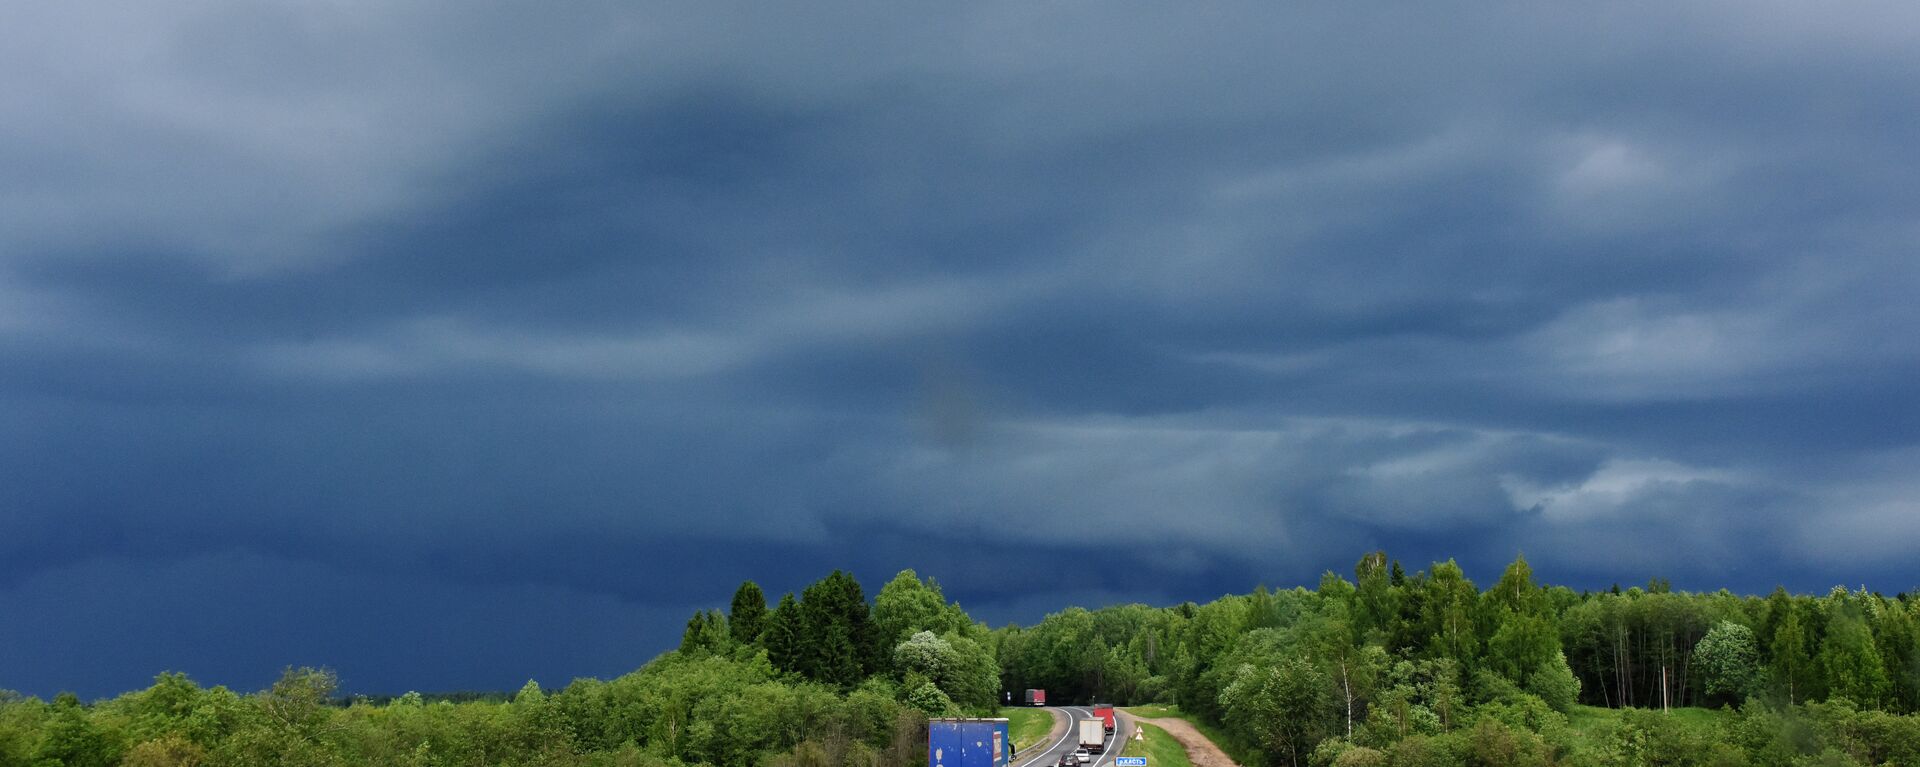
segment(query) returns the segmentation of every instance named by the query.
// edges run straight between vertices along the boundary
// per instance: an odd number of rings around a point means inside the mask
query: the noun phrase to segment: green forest
[[[1247,765],[1342,767],[1737,765],[1920,765],[1920,597],[1835,589],[1826,595],[1688,593],[1657,579],[1641,587],[1587,593],[1537,583],[1523,558],[1483,591],[1451,560],[1411,573],[1377,551],[1360,558],[1350,578],[1329,571],[1314,589],[1267,590],[1168,607],[1067,608],[1032,626],[989,629],[946,598],[938,584],[904,570],[869,598],[852,575],[839,571],[773,601],[752,581],[739,586],[727,608],[698,612],[686,623],[681,646],[614,680],[580,679],[551,692],[531,682],[512,695],[344,697],[327,669],[290,668],[267,690],[244,694],[164,672],[146,689],[88,703],[66,693],[48,701],[0,691],[0,767],[260,765],[668,765],[862,766],[923,764],[928,716],[995,714],[1006,692],[1043,687],[1054,703],[1158,704],[1195,722]]]

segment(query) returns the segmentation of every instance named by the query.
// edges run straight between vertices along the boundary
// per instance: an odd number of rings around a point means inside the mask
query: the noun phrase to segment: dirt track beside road
[[[1135,714],[1134,718],[1161,728],[1178,741],[1186,751],[1189,759],[1195,767],[1240,767],[1209,739],[1186,721],[1175,718],[1149,718]]]

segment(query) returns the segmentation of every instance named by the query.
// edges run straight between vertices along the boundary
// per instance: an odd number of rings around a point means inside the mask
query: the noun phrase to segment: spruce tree
[[[836,569],[826,577],[808,586],[801,594],[800,613],[805,634],[799,659],[800,672],[817,681],[844,686],[856,684],[873,669],[884,667],[871,619],[870,610],[858,583],[851,574]]]
[[[770,663],[777,669],[787,672],[803,672],[801,657],[803,653],[802,641],[805,628],[798,603],[792,593],[788,592],[782,598],[775,609],[770,613],[761,636],[761,642],[767,652]]]
[[[754,581],[749,580],[742,583],[733,596],[728,616],[729,631],[735,643],[744,646],[759,643],[766,624],[768,611],[764,594]]]
[[[728,640],[725,617],[717,610],[708,611],[703,610],[695,613],[690,619],[683,634],[680,651],[684,653],[704,653],[725,651]]]

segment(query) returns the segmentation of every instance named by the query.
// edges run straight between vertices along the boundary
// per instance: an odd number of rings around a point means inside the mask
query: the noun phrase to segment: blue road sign
[[[1147,757],[1116,757],[1114,764],[1118,767],[1147,767]]]

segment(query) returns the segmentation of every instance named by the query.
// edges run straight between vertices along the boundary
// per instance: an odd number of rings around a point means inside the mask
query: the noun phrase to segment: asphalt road
[[[1090,707],[1070,707],[1052,707],[1069,718],[1069,725],[1064,736],[1056,741],[1032,747],[1026,752],[1021,752],[1013,762],[1014,767],[1054,767],[1063,754],[1071,753],[1079,748],[1078,737],[1080,720],[1095,719]],[[1109,739],[1109,745],[1104,753],[1096,754],[1094,761],[1089,763],[1089,767],[1112,767],[1114,758],[1121,752],[1127,739],[1132,737],[1133,725],[1130,717],[1116,709],[1116,731]]]

